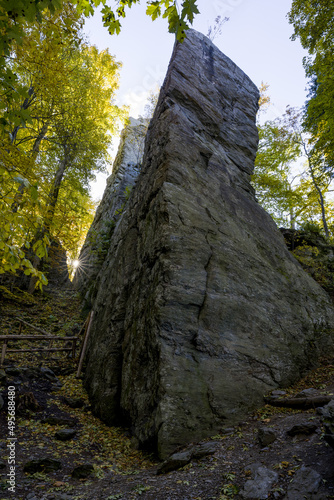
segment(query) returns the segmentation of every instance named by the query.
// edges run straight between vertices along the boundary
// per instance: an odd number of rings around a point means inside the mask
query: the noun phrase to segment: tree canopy
[[[310,54],[303,59],[306,74],[309,79],[309,91],[308,98],[302,111],[289,108],[284,115],[259,127],[260,143],[253,180],[260,201],[278,223],[286,223],[288,217],[291,227],[295,224],[317,223],[327,237],[333,237],[333,202],[330,194],[334,171],[334,113],[332,104],[334,99],[334,80],[333,76],[334,58],[334,4],[323,0],[308,1],[293,0],[291,9],[288,15],[289,21],[294,27],[293,40],[299,38],[302,45]],[[296,162],[300,164],[296,174]]]
[[[334,109],[332,104],[334,99],[334,79],[333,75],[334,59],[334,4],[325,0],[307,1],[293,0],[289,16],[289,21],[294,27],[293,39],[299,38],[303,47],[308,50],[310,55],[304,58],[304,65],[306,73],[310,80],[308,100],[305,107],[304,126],[312,135],[314,161],[322,162],[322,167],[334,175]]]
[[[89,196],[89,183],[94,177],[96,172],[104,170],[109,159],[108,149],[119,124],[126,118],[126,110],[118,108],[114,103],[114,96],[118,86],[120,65],[108,51],[101,52],[85,43],[80,32],[81,18],[71,4],[67,3],[62,11],[44,15],[40,22],[30,23],[20,44],[14,43],[6,63],[15,76],[15,82],[10,89],[3,81],[1,116],[2,124],[0,150],[1,159],[0,168],[1,183],[0,192],[0,208],[3,222],[0,237],[0,272],[15,272],[20,269],[34,278],[34,284],[46,282],[39,268],[40,260],[45,257],[51,240],[56,238],[69,250],[74,252],[75,245],[82,237],[82,229],[90,219],[93,206]]]
[[[311,136],[303,127],[301,110],[288,107],[282,116],[258,126],[259,134],[259,145],[252,182],[255,188],[257,198],[260,203],[279,225],[295,228],[297,224],[304,224],[310,222],[318,224],[323,230],[326,236],[330,236],[329,222],[332,218],[333,212],[333,205],[328,196],[331,178],[319,162],[314,159]],[[262,97],[262,102],[266,102],[266,99]]]

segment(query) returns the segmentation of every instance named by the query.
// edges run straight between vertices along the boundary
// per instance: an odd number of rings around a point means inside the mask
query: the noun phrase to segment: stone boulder
[[[108,424],[128,425],[141,446],[156,450],[163,459],[180,446],[213,435],[223,427],[238,423],[248,411],[262,404],[264,395],[273,389],[290,385],[316,364],[319,356],[333,350],[334,311],[329,297],[290,254],[278,229],[272,219],[257,203],[250,181],[257,149],[258,136],[255,122],[259,95],[258,90],[249,78],[205,36],[190,29],[183,44],[176,43],[154,116],[148,130],[142,168],[131,196],[114,230],[107,255],[98,277],[99,286],[94,304],[94,316],[86,358],[85,382],[95,414]]]
[[[114,230],[115,226],[138,176],[141,166],[143,154],[145,137],[148,123],[146,119],[138,120],[130,117],[130,124],[122,131],[118,151],[113,166],[112,173],[107,180],[107,184],[102,199],[96,212],[94,220],[88,232],[78,260],[80,264],[73,279],[74,286],[79,290],[82,297],[86,297],[86,302],[90,303],[97,288],[96,279],[105,259],[110,243],[110,239]]]
[[[293,229],[279,228],[289,249],[302,266],[304,270],[314,278],[331,297],[334,302],[334,246],[320,233],[320,229],[309,223],[309,228],[297,230]]]
[[[324,438],[329,445],[334,449],[334,398],[331,402],[322,408],[319,409],[318,413],[323,416],[324,432],[325,430]]]

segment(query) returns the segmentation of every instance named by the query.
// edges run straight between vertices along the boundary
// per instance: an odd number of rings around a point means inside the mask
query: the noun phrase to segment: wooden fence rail
[[[22,324],[24,324],[37,331],[43,333],[43,335],[24,335],[20,334],[0,335],[0,342],[3,341],[1,354],[0,367],[3,367],[4,360],[7,353],[22,352],[49,352],[72,351],[72,359],[75,359],[75,356],[77,343],[80,339],[81,332],[84,332],[79,358],[78,366],[76,376],[79,377],[80,375],[84,358],[93,317],[93,311],[91,311],[88,316],[78,335],[79,336],[63,337],[52,335],[37,327],[17,317],[14,319],[20,322],[20,327],[19,332],[21,332]],[[19,349],[7,349],[8,341],[16,341],[19,340],[26,340],[33,341],[37,340],[42,341],[49,341],[49,346],[47,347],[34,348],[30,349],[23,348]],[[51,346],[54,341],[72,341],[72,347],[52,348]]]
[[[78,337],[62,337],[51,335],[0,335],[0,341],[3,341],[0,366],[2,367],[3,365],[6,353],[12,352],[47,352],[68,351],[72,351],[72,358],[75,359],[76,344],[79,339]],[[8,342],[15,340],[26,340],[33,341],[37,340],[41,341],[45,340],[50,341],[72,341],[72,347],[55,348],[51,348],[50,343],[48,347],[44,347],[32,349],[7,349]]]

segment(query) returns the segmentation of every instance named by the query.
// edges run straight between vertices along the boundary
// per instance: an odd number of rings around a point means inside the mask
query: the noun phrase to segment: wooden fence
[[[7,353],[28,352],[36,353],[38,352],[42,353],[66,351],[68,352],[72,352],[72,359],[75,359],[76,355],[76,350],[77,344],[80,340],[80,334],[84,331],[78,362],[78,367],[76,376],[79,377],[81,371],[91,325],[93,317],[93,311],[91,311],[78,335],[79,336],[63,337],[52,335],[37,327],[19,318],[14,318],[20,322],[19,334],[11,335],[0,335],[0,343],[2,340],[2,346],[0,367],[3,367],[5,357]],[[48,347],[29,348],[9,349],[8,346],[8,342],[17,341],[19,340],[38,341],[49,341]],[[22,324],[24,324],[42,334],[42,335],[21,335]],[[54,341],[70,342],[72,343],[71,347],[52,347]]]

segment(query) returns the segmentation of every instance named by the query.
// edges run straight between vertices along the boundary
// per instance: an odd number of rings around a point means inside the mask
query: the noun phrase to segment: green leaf
[[[21,109],[20,112],[21,119],[23,126],[27,123],[33,124],[33,118],[32,120],[31,114],[29,110],[25,110]]]
[[[190,23],[192,24],[194,19],[194,15],[200,13],[196,4],[196,0],[186,0],[182,3],[182,7],[181,18],[183,19],[187,18]]]
[[[124,19],[125,15],[124,7],[119,7],[116,12],[117,12],[117,13],[119,17],[123,17]]]
[[[32,186],[31,186],[30,190],[30,194],[33,201],[36,202],[38,199],[38,186],[36,185]]]
[[[150,16],[152,18],[152,22],[153,21],[158,18],[161,14],[161,10],[160,3],[159,1],[153,1],[155,2],[151,2],[147,7],[146,14]]]
[[[186,36],[186,30],[190,29],[189,28],[186,23],[182,20],[181,20],[177,26],[176,37],[178,41],[183,42]]]
[[[117,20],[107,24],[105,24],[103,25],[108,27],[108,30],[111,35],[112,35],[116,33],[118,36],[121,30],[121,24],[119,20]]]

